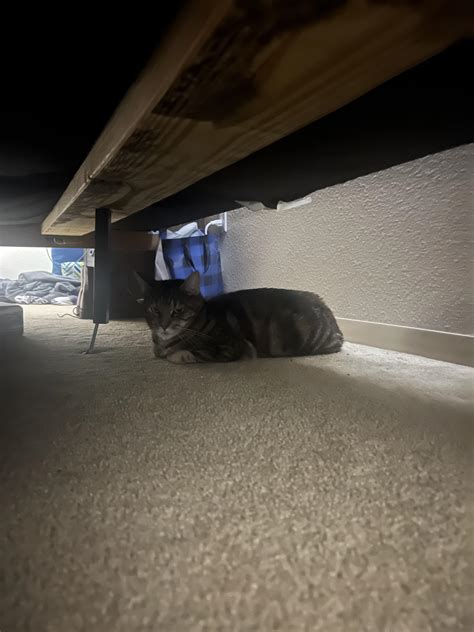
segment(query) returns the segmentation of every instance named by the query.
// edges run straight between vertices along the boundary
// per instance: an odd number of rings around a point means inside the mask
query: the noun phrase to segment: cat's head
[[[205,303],[200,291],[200,276],[198,272],[193,272],[186,280],[159,281],[150,286],[142,301],[145,309],[145,317],[150,328],[159,333],[176,334],[184,328],[188,327]]]

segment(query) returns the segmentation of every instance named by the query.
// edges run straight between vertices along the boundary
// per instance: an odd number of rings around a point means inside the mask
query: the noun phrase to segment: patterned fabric
[[[81,261],[84,256],[84,249],[80,248],[51,248],[51,255],[53,267],[52,273],[56,274],[61,275],[61,264],[68,262],[72,262]]]
[[[81,273],[83,265],[83,261],[70,261],[61,263],[61,272],[62,276],[69,277],[79,280],[81,279]]]
[[[201,294],[208,299],[221,294],[224,292],[221,264],[218,239],[215,235],[201,235],[178,239],[162,239],[163,256],[172,279],[185,279],[194,271],[198,271],[201,276]]]

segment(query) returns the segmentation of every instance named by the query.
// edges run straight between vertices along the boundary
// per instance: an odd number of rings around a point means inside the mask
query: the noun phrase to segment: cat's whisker
[[[198,348],[197,343],[192,337],[185,337],[177,333],[176,336],[180,341],[184,343],[192,349],[195,350]]]
[[[175,327],[182,330],[182,331],[186,331],[191,333],[194,335],[209,339],[213,339],[213,337],[209,335],[191,328],[179,326],[180,325],[175,325]]]

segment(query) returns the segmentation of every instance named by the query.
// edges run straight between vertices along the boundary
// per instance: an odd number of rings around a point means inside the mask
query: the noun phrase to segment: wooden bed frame
[[[405,70],[418,64],[472,32],[471,2],[460,0],[190,0],[145,69],[125,97],[68,187],[42,225],[43,235],[80,236],[94,231],[95,208],[110,208],[112,222],[122,219],[163,199],[330,113]]]

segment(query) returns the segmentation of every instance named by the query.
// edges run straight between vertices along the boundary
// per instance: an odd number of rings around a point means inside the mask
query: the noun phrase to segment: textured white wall
[[[238,210],[229,215],[229,232],[224,239],[222,249],[225,283],[228,291],[249,287],[270,286],[313,290],[322,295],[339,317],[350,318],[469,334],[473,333],[474,248],[473,193],[474,167],[474,145],[467,145],[401,165],[316,192],[310,205],[287,212]]]
[[[27,247],[0,247],[0,278],[17,279],[19,273],[30,271],[35,271],[42,270],[52,272],[52,263],[49,257],[47,248]]]

